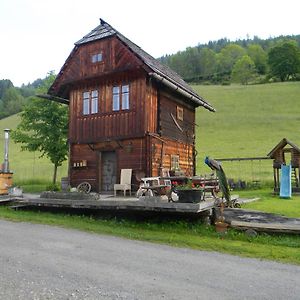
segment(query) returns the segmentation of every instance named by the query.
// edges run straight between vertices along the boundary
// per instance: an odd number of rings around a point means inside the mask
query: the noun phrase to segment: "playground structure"
[[[295,144],[288,140],[289,139],[284,138],[273,148],[267,156],[273,160],[274,187],[274,193],[280,193],[280,196],[286,198],[290,197],[292,193],[300,193],[300,176],[299,172],[300,168],[300,148]]]

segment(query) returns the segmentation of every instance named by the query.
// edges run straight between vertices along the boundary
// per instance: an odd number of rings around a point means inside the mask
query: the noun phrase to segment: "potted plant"
[[[225,222],[224,211],[224,203],[222,202],[220,206],[220,211],[217,219],[215,223],[215,227],[217,232],[222,234],[226,233],[229,225]]]
[[[203,197],[203,188],[193,183],[192,180],[188,180],[185,184],[179,184],[175,183],[175,192],[177,193],[178,197],[178,202],[187,203],[197,203],[201,201]]]

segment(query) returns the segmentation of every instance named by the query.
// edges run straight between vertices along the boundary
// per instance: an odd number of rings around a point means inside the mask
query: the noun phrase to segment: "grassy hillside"
[[[244,86],[237,85],[225,86],[194,86],[193,88],[217,109],[217,113],[211,113],[201,108],[197,109],[196,124],[196,138],[198,154],[197,159],[197,174],[210,173],[209,169],[204,165],[203,160],[206,155],[214,158],[245,157],[266,156],[269,152],[284,136],[300,146],[300,82],[290,82],[288,83],[278,83],[262,85]],[[20,182],[35,179],[46,181],[51,181],[53,167],[47,158],[39,158],[39,153],[22,152],[19,145],[14,144],[11,140],[10,147],[10,167],[14,174],[14,180]],[[273,177],[272,162],[268,160],[259,162],[235,163],[222,163],[228,177],[250,181],[254,180],[271,181]],[[15,115],[0,121],[0,162],[3,162],[3,150],[4,128],[14,129],[19,121],[19,117]],[[59,171],[59,177],[67,175],[66,163]]]
[[[40,158],[40,153],[24,151],[21,151],[21,147],[20,144],[15,144],[11,138],[9,146],[9,157],[10,169],[14,174],[14,182],[20,184],[24,182],[28,182],[33,180],[48,181],[50,182],[52,179],[53,167],[49,160],[46,157]],[[4,128],[15,129],[20,120],[19,115],[14,115],[7,118],[0,120],[0,162],[2,163],[4,159]],[[63,167],[59,168],[58,174],[58,178],[68,175],[67,174],[66,162]]]
[[[266,156],[284,136],[300,146],[300,82],[289,82],[287,83],[279,83],[260,85],[243,86],[239,85],[223,86],[194,86],[193,88],[216,108],[217,113],[211,113],[206,110],[199,108],[197,112],[196,121],[198,127],[196,127],[196,140],[198,153],[197,164],[197,169],[198,173],[207,173],[209,170],[203,165],[203,158],[207,155],[214,158],[245,157]],[[272,161],[267,160],[260,163],[223,163],[224,167],[227,171],[228,177],[232,177],[250,180],[272,180]],[[258,171],[260,175],[252,175]]]

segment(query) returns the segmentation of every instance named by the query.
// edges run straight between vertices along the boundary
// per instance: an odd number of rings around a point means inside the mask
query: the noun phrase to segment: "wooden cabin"
[[[193,175],[195,171],[195,109],[200,106],[213,112],[214,108],[200,96],[177,74],[168,67],[163,65],[100,18],[100,25],[77,42],[48,92],[51,99],[69,105],[69,141],[70,145],[69,176],[71,186],[76,186],[85,180],[91,184],[94,191],[105,191],[112,190],[114,183],[119,183],[120,169],[129,168],[133,170],[133,181],[140,176],[159,176],[162,169],[180,170],[187,175]]]
[[[281,169],[281,165],[291,165],[292,169],[292,181],[293,185],[292,188],[292,192],[300,192],[300,176],[299,172],[300,168],[300,149],[297,145],[285,138],[284,138],[275,146],[267,156],[273,159],[274,184],[274,192],[279,192],[280,184],[280,174],[279,170]]]

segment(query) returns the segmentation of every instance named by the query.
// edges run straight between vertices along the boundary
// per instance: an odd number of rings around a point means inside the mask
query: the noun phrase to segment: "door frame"
[[[118,178],[118,158],[117,151],[114,149],[108,149],[100,151],[102,150],[97,151],[98,153],[98,163],[97,170],[98,170],[97,174],[98,192],[100,192],[102,191],[102,187],[103,169],[103,153],[111,152],[115,154],[115,158],[116,158],[115,162],[116,172],[116,181]]]

